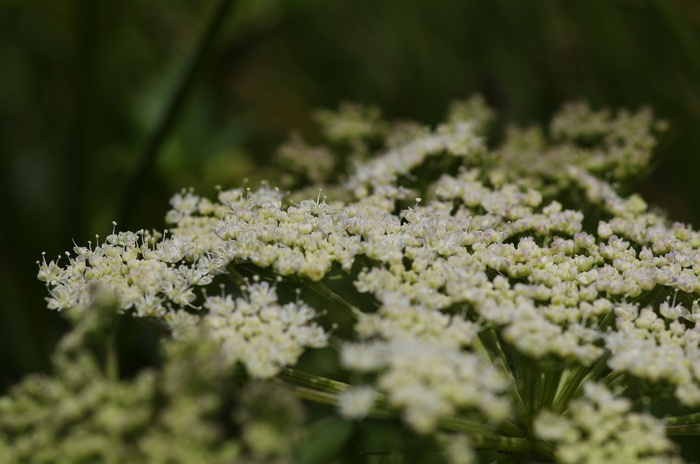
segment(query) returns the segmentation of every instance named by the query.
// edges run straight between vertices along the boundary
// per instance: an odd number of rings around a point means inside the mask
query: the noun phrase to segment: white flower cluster
[[[571,402],[568,414],[562,417],[545,411],[535,420],[535,431],[538,437],[552,442],[557,446],[556,457],[558,462],[564,464],[594,464],[603,463],[636,464],[665,464],[682,463],[681,459],[673,456],[676,447],[665,435],[663,422],[648,414],[631,412],[631,403],[623,398],[615,398],[612,393],[602,386],[594,383],[585,383],[583,397]]]
[[[323,131],[330,141],[337,142],[347,142],[356,143],[365,139],[382,136],[386,134],[387,124],[381,117],[381,112],[379,108],[372,106],[367,107],[356,103],[348,102],[341,103],[338,111],[320,110],[316,111],[314,117],[321,127]]]
[[[56,261],[40,262],[39,279],[46,282],[51,296],[47,299],[49,308],[59,310],[71,308],[83,310],[91,306],[93,302],[92,286],[98,284],[115,298],[120,309],[124,311],[134,309],[136,316],[163,316],[170,308],[191,306],[196,297],[194,287],[198,285],[207,285],[212,281],[212,274],[218,270],[209,257],[196,242],[173,236],[159,240],[157,236],[144,231],[135,233],[129,232],[112,233],[101,245],[73,248],[76,254],[73,258],[67,252],[69,263],[65,268],[61,268]]]
[[[449,156],[462,158],[466,162],[474,163],[480,161],[486,150],[483,138],[477,135],[475,130],[476,124],[472,121],[461,121],[457,120],[449,123],[441,124],[433,131],[426,130],[397,147],[391,149],[377,158],[357,165],[354,173],[349,180],[347,186],[352,189],[358,198],[363,198],[368,195],[368,187],[372,187],[377,191],[382,187],[386,187],[396,182],[399,176],[406,175],[423,164],[426,158],[444,154]]]
[[[522,378],[510,371],[512,358],[547,363],[566,383],[571,368],[584,369],[603,359],[614,373],[673,388],[677,399],[688,407],[700,404],[700,234],[684,224],[669,224],[636,194],[624,199],[600,174],[611,171],[613,180],[624,180],[644,167],[653,146],[649,113],[611,115],[573,106],[549,128],[555,147],[548,150],[544,132],[511,132],[503,146],[489,153],[482,134],[491,115],[479,102],[454,106],[448,122],[432,129],[410,124],[391,127],[353,106],[344,117],[322,114],[332,139],[367,151],[365,140],[386,136],[386,148],[365,161],[355,155],[354,166],[335,199],[320,197],[294,202],[266,184],[256,190],[240,188],[221,192],[215,203],[185,191],[174,197],[167,220],[175,226],[163,241],[144,232],[114,234],[95,249],[76,248],[77,255],[64,270],[53,262],[41,264],[39,277],[49,285],[52,309],[90,306],[90,282],[109,284],[124,310],[134,308],[137,315],[160,315],[180,331],[195,323],[196,317],[176,309],[193,304],[195,285],[210,283],[212,275],[252,264],[291,282],[319,282],[337,268],[353,276],[354,289],[375,298],[379,309],[365,308],[355,325],[357,341],[341,344],[342,366],[362,374],[364,387],[348,389],[340,398],[340,411],[346,418],[364,418],[380,398],[401,411],[407,423],[421,433],[433,432],[442,420],[456,413],[475,414],[493,424],[524,414],[505,398],[519,399]],[[248,300],[208,296],[203,306],[209,311],[201,323],[232,360],[243,362],[254,377],[268,377],[297,360],[304,348],[325,346],[327,335],[311,321],[316,313],[306,305],[278,305],[273,287],[258,284],[248,287]],[[558,435],[548,415],[537,420],[543,435],[561,444],[562,462],[576,462],[581,443],[599,443],[606,454],[621,437],[636,446],[636,437],[651,437],[637,457],[652,457],[671,449],[645,415],[630,414],[630,405],[589,384],[584,399],[571,405],[571,417],[560,420],[568,434]],[[609,420],[608,407],[631,435],[601,426],[601,437],[590,426]],[[487,359],[498,356],[493,345],[484,349],[485,330],[497,337],[496,347],[506,353],[496,369]],[[430,178],[426,167],[442,164],[455,169]],[[626,448],[619,455],[622,463],[633,451]]]
[[[378,392],[367,386],[360,386],[348,389],[341,394],[339,400],[339,411],[342,416],[347,419],[362,419],[368,416],[378,396]]]
[[[538,125],[524,130],[514,127],[508,128],[505,141],[494,153],[494,163],[487,175],[496,186],[511,182],[522,182],[549,195],[555,195],[568,188],[569,182],[566,178],[566,172],[571,166],[618,181],[629,179],[647,167],[656,143],[654,132],[664,130],[667,124],[663,121],[655,122],[649,109],[644,109],[634,114],[622,109],[614,115],[609,111],[594,111],[584,102],[574,102],[566,105],[552,120],[548,129],[548,136]]]
[[[504,395],[509,387],[508,381],[491,364],[484,361],[475,354],[449,348],[437,343],[427,343],[404,341],[374,341],[354,344],[346,343],[341,352],[341,364],[348,369],[363,373],[378,373],[376,383],[378,389],[387,394],[389,404],[402,410],[405,421],[419,433],[429,433],[435,430],[440,421],[457,412],[476,412],[493,424],[508,418],[510,411],[510,404]],[[351,395],[344,401],[343,412],[347,417],[360,417],[367,412],[366,403],[358,401],[358,391],[350,390],[343,395]]]
[[[675,396],[684,404],[690,406],[700,405],[700,327],[687,328],[679,317],[697,318],[699,313],[697,303],[693,305],[693,316],[689,315],[687,309],[680,306],[671,306],[667,301],[660,305],[661,318],[653,309],[647,307],[640,311],[635,305],[627,304],[616,305],[616,329],[605,336],[605,346],[612,353],[607,365],[611,368],[654,383],[662,382],[674,386]],[[673,320],[669,325],[666,320]]]
[[[298,133],[293,133],[289,141],[281,146],[276,154],[275,159],[284,169],[299,174],[313,183],[319,183],[325,181],[327,177],[331,174],[335,163],[334,156],[324,147],[313,147],[307,144]]]
[[[435,194],[440,200],[432,200],[427,207],[418,206],[403,211],[399,217],[366,218],[368,224],[375,223],[374,233],[364,241],[365,255],[383,264],[360,273],[355,285],[360,292],[370,292],[391,311],[398,312],[406,305],[397,304],[397,300],[405,299],[429,310],[445,309],[457,304],[467,304],[476,311],[482,320],[504,328],[504,336],[524,353],[536,358],[551,354],[589,364],[603,353],[594,343],[602,334],[587,325],[597,317],[611,311],[613,305],[595,288],[576,280],[581,269],[589,270],[599,261],[587,251],[596,249],[595,237],[581,232],[581,213],[563,209],[559,203],[553,202],[536,213],[532,210],[543,200],[536,191],[510,186],[497,190],[491,189],[478,180],[478,170],[469,170],[456,177],[445,176],[436,183]],[[548,246],[540,244],[546,236],[552,237]],[[520,235],[516,244],[509,238]]]
[[[407,341],[418,341],[422,343],[435,344],[457,349],[461,347],[470,346],[480,329],[476,323],[469,321],[458,315],[450,315],[418,305],[411,305],[409,299],[397,293],[388,295],[384,294],[382,299],[383,303],[376,313],[362,315],[355,327],[355,331],[361,339],[369,339],[373,337],[379,337],[386,340]]]
[[[232,363],[239,362],[244,364],[248,373],[254,378],[268,378],[277,374],[283,366],[294,365],[306,348],[320,348],[326,346],[328,337],[321,327],[311,321],[317,316],[314,309],[302,303],[289,303],[279,306],[275,289],[266,282],[249,285],[245,290],[247,298],[238,298],[234,300],[231,295],[207,297],[203,306],[210,311],[203,319],[203,325],[208,337],[220,345],[224,354]]]
[[[282,207],[281,195],[277,190],[262,189],[245,198],[241,198],[227,202],[230,212],[214,226],[213,230],[223,243],[215,252],[215,262],[222,267],[236,261],[248,261],[260,267],[270,267],[281,276],[294,276],[319,281],[338,263],[346,270],[350,270],[355,256],[362,251],[359,236],[352,236],[344,231],[354,212],[351,208],[336,213],[325,201],[304,200],[299,206]]]
[[[444,437],[441,441],[444,442],[445,449],[444,447],[443,453],[446,459],[449,464],[471,464],[479,462],[478,458],[472,448],[472,444],[470,441],[468,436],[462,435],[452,435]]]

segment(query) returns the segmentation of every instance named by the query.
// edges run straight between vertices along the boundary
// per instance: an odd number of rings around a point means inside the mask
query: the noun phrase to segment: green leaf
[[[311,424],[307,429],[309,440],[305,442],[300,451],[298,464],[320,464],[327,463],[335,456],[339,455],[341,449],[351,437],[354,428],[353,424],[345,421],[336,416],[328,416]]]

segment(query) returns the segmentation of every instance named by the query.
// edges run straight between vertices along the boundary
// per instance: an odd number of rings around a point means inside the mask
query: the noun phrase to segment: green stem
[[[163,335],[170,337],[172,336],[172,328],[166,324],[152,317],[138,317],[134,319],[143,324],[155,331]]]
[[[498,424],[498,428],[503,434],[516,437],[524,438],[528,435],[518,426],[510,421],[504,421]],[[472,342],[471,347],[474,353],[487,363],[491,362],[491,357],[488,351],[484,345],[480,337],[475,337]],[[513,389],[515,389],[515,383],[509,368],[506,374],[511,380],[511,385],[513,385]],[[514,393],[519,397],[518,392]]]
[[[504,452],[520,454],[529,454],[536,453],[552,460],[555,458],[553,447],[551,445],[541,442],[531,443],[528,439],[506,437],[471,434],[469,437],[475,449],[490,449]]]
[[[337,394],[321,391],[312,388],[292,384],[277,379],[278,383],[288,388],[299,398],[323,404],[334,406],[338,406],[339,402],[339,399]]]
[[[580,387],[583,381],[589,373],[593,372],[597,375],[604,369],[609,353],[605,353],[595,365],[591,367],[582,365],[575,368],[566,378],[563,386],[555,400],[552,409],[556,412],[562,412],[567,408],[570,401],[573,398],[580,392]],[[603,333],[607,327],[613,322],[615,316],[613,312],[609,312],[602,320],[598,326]],[[599,340],[594,343],[595,346],[602,346],[602,340]]]
[[[519,453],[526,453],[531,452],[532,448],[531,443],[527,439],[472,434],[470,437],[471,442],[476,449],[490,449],[504,452]]]
[[[487,363],[492,362],[492,358],[482,341],[480,336],[476,336],[472,341],[471,346],[472,351],[478,356],[479,356],[481,360]]]
[[[546,372],[544,375],[543,386],[543,391],[540,405],[540,409],[549,409],[553,402],[559,387],[563,371],[561,369],[553,372]]]
[[[526,454],[533,453],[533,445],[528,439],[485,434],[475,433],[470,423],[463,423],[459,421],[448,420],[441,423],[441,427],[445,429],[468,434],[473,446],[478,449],[490,449],[505,452]],[[546,457],[550,457],[549,452],[545,450],[549,454],[545,454]]]
[[[322,283],[312,281],[306,285],[320,295],[328,299],[336,304],[341,309],[354,319],[359,319],[364,313],[331,290]]]
[[[447,430],[457,431],[470,434],[494,435],[494,430],[486,426],[482,423],[452,416],[442,420],[440,423],[440,427]]]
[[[246,282],[242,275],[237,271],[233,265],[229,265],[227,268],[228,274],[227,272],[227,277],[239,288],[248,286]]]
[[[541,440],[539,440],[533,443],[533,451],[536,453],[546,457],[551,460],[555,460],[556,449],[551,443]]]
[[[666,436],[692,435],[700,435],[700,424],[694,424],[690,425],[677,425],[666,427]]]
[[[589,371],[589,375],[590,379],[594,381],[598,379],[599,375],[604,371],[607,366],[607,362],[611,355],[611,352],[606,352],[596,363]]]
[[[326,391],[320,391],[316,389],[301,385],[296,385],[285,381],[281,379],[273,379],[278,383],[288,388],[299,398],[318,403],[337,407],[339,404],[339,394],[333,393]],[[396,410],[391,409],[387,406],[380,403],[372,407],[368,415],[372,417],[384,419],[395,418],[397,414]]]
[[[351,385],[316,375],[303,372],[289,368],[284,368],[277,377],[284,380],[306,388],[331,394],[338,394],[343,392],[352,387]],[[475,433],[486,433],[494,431],[481,423],[457,417],[450,417],[443,421],[444,428],[453,429],[453,427],[469,428]],[[525,437],[524,432],[512,423],[506,421],[502,424],[499,424],[499,429],[509,435]],[[386,395],[379,395],[376,401],[378,405],[385,406],[381,409],[389,408]]]
[[[526,438],[527,436],[526,432],[521,428],[512,422],[506,420],[498,424],[498,430],[504,434],[508,436],[516,437],[521,438]]]
[[[341,393],[351,387],[350,385],[338,381],[288,368],[284,368],[278,375],[278,377],[284,380],[321,391],[338,394]]]
[[[700,423],[700,413],[696,413],[688,415],[675,417],[671,417],[666,420],[666,424],[670,426],[680,425],[695,424]]]
[[[119,380],[119,362],[117,342],[117,335],[121,319],[117,317],[115,322],[109,331],[106,345],[105,368],[105,373],[108,379],[115,382]]]
[[[441,421],[440,428],[469,434],[471,440],[476,448],[489,449],[495,449],[501,451],[517,453],[530,452],[532,448],[530,441],[523,438],[518,438],[490,435],[491,431],[487,429],[481,423],[453,417]],[[293,392],[298,398],[332,406],[338,406],[339,398],[337,394],[317,390],[303,386],[291,384],[278,380]],[[381,419],[391,419],[396,417],[396,412],[376,405],[369,411],[369,416]]]
[[[301,392],[305,399],[316,401],[315,397],[310,391],[324,393],[317,399],[324,404],[330,404],[331,396],[336,396],[352,387],[348,384],[312,374],[307,373],[288,368],[284,368],[278,375],[278,378],[285,381],[285,385],[292,383],[305,390],[294,390]],[[488,434],[493,433],[494,429],[482,423],[453,416],[442,421],[441,427],[450,430],[468,431],[472,433]],[[524,431],[511,422],[505,421],[498,425],[498,429],[507,435],[525,438]],[[373,410],[383,417],[390,414],[395,415],[388,404],[388,400],[385,395],[377,395],[376,406]]]
[[[522,414],[526,415],[527,410],[517,387],[517,383],[512,371],[508,363],[506,355],[501,346],[497,335],[493,327],[488,327],[478,335],[486,348],[493,363],[509,380],[512,387],[510,391],[517,408],[521,410]],[[521,416],[521,420],[526,418]]]
[[[556,398],[552,406],[552,410],[556,412],[562,412],[567,408],[570,401],[573,398],[581,383],[588,373],[590,368],[586,366],[578,366],[572,370],[565,380],[562,388]]]
[[[531,402],[532,398],[529,394],[527,386],[528,382],[528,369],[525,363],[514,361],[516,384],[516,389],[522,399],[524,408],[521,412],[520,420],[526,430],[530,430],[531,422],[532,406]]]
[[[543,389],[542,372],[538,365],[530,359],[522,359],[521,362],[525,367],[527,372],[526,381],[526,390],[529,406],[529,414],[530,418],[534,417],[540,409],[541,401],[543,394]],[[528,429],[532,429],[531,428],[528,424]]]
[[[595,381],[601,373],[607,366],[607,361],[610,357],[610,353],[606,352],[592,368],[591,367],[585,378],[594,381]],[[583,396],[583,381],[577,388],[572,397],[573,398],[577,398]],[[603,379],[605,379],[609,376],[607,376]]]
[[[625,375],[625,371],[613,370],[602,379],[601,383],[610,389],[614,385],[618,383],[623,377]]]
[[[187,98],[191,93],[194,87],[195,79],[203,66],[206,58],[213,47],[215,40],[221,29],[228,12],[232,6],[233,0],[220,0],[209,22],[196,51],[180,83],[171,97],[163,114],[143,153],[138,167],[128,182],[121,200],[118,213],[119,220],[117,221],[120,225],[128,227],[135,209],[134,205],[140,203],[149,179],[152,174],[160,150],[178,119],[184,108]]]

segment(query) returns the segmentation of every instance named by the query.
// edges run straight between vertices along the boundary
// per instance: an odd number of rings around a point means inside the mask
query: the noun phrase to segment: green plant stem
[[[241,288],[246,286],[246,282],[242,275],[237,271],[233,265],[226,266],[228,271],[227,276],[237,287]]]
[[[505,452],[519,454],[531,454],[535,453],[552,460],[555,458],[554,449],[550,444],[543,442],[537,442],[533,443],[526,439],[518,438],[505,437],[470,434],[469,437],[475,449],[490,449]]]
[[[606,352],[593,366],[590,370],[588,375],[591,380],[597,380],[600,375],[605,369],[607,366],[607,362],[611,355],[610,352]]]
[[[106,343],[105,370],[105,374],[108,379],[115,382],[119,380],[119,360],[117,342],[117,335],[121,319],[122,318],[117,318],[115,322],[109,331]]]
[[[472,351],[480,357],[482,361],[488,363],[492,362],[491,356],[482,341],[481,336],[477,336],[472,340],[471,347]]]
[[[585,366],[579,366],[573,369],[565,379],[564,384],[558,393],[552,407],[553,411],[558,412],[562,412],[567,408],[569,403],[580,391],[580,387],[584,379],[592,372],[600,372],[604,369],[608,354],[605,354],[593,367]],[[611,324],[615,316],[612,311],[604,317],[599,325],[600,330],[603,331]],[[597,347],[602,345],[602,341],[599,340],[594,343]]]
[[[298,385],[328,393],[336,394],[341,393],[351,387],[351,385],[323,377],[299,371],[289,368],[285,368],[278,374],[278,378]],[[492,431],[488,428],[484,424],[457,417],[452,417],[444,420],[441,426],[444,428],[451,429],[458,426],[462,429],[471,428],[474,433],[483,433]],[[508,420],[498,424],[497,429],[507,436],[525,438],[527,434],[520,428]],[[385,395],[380,395],[376,401],[380,404],[386,404],[387,399]]]
[[[469,438],[476,449],[491,449],[504,452],[519,453],[528,453],[532,451],[532,446],[528,439],[493,436],[474,434],[470,434]]]
[[[288,388],[299,398],[323,404],[334,406],[338,406],[339,399],[337,394],[321,391],[311,388],[299,385],[292,384],[278,379],[277,383]]]
[[[541,400],[543,395],[542,371],[537,364],[530,359],[522,357],[518,364],[523,366],[525,371],[525,380],[524,384],[525,388],[525,398],[527,398],[527,402],[530,420],[534,417],[540,409]],[[531,429],[530,423],[527,429]]]
[[[278,377],[284,380],[325,392],[338,394],[350,388],[350,385],[337,381],[323,377],[299,371],[289,368],[284,368],[278,375]]]
[[[337,405],[337,395],[352,387],[345,383],[306,373],[285,367],[278,376],[279,380],[284,380],[286,385],[294,384],[295,392],[299,392],[301,398],[326,404]],[[440,425],[443,429],[482,434],[491,434],[496,430],[482,423],[454,416],[443,420]],[[375,406],[370,414],[375,417],[384,417],[395,416],[396,412],[387,404],[387,399],[385,395],[379,395]],[[510,421],[505,421],[498,426],[498,430],[507,435],[525,439],[525,432]],[[319,396],[315,396],[313,392],[323,393]],[[295,388],[300,386],[303,390]]]
[[[348,384],[323,377],[299,371],[289,368],[284,368],[277,377],[281,379],[309,389],[337,395],[352,387]],[[481,423],[457,417],[452,417],[444,420],[442,424],[443,428],[452,429],[457,426],[463,429],[469,428],[475,433],[481,433],[492,432],[492,430]],[[505,432],[506,430],[511,431],[517,436],[521,437],[525,436],[524,432],[512,423],[506,421],[504,424],[499,424],[499,429]],[[376,402],[382,410],[388,409],[387,401],[386,395],[379,395]]]
[[[509,436],[521,438],[526,438],[527,436],[526,432],[521,428],[512,422],[507,420],[505,420],[498,424],[498,430],[504,434],[504,435]]]
[[[533,450],[537,453],[550,459],[554,460],[555,458],[556,449],[554,445],[546,441],[542,440],[536,440],[533,445]]]
[[[675,417],[671,417],[666,420],[666,424],[669,426],[681,425],[694,424],[700,424],[700,413],[695,413],[688,415]]]
[[[518,426],[508,420],[498,424],[498,429],[506,435],[516,437],[524,438],[528,435]],[[471,347],[474,353],[487,363],[491,362],[491,357],[488,351],[484,345],[480,336],[474,338],[471,344]],[[513,379],[511,379],[511,385],[515,385]],[[511,374],[509,368],[507,374]]]
[[[598,380],[598,377],[607,366],[607,361],[610,357],[610,353],[606,352],[593,367],[591,367],[584,380],[587,379],[594,381]],[[583,395],[583,381],[577,388],[572,397],[577,398]]]
[[[668,426],[665,428],[667,436],[695,435],[700,435],[700,424],[693,424],[689,425],[678,425]]]
[[[470,434],[479,434],[494,435],[494,429],[488,427],[481,423],[463,418],[453,416],[442,420],[440,423],[440,427],[447,430],[457,431]],[[503,436],[502,434],[497,436]]]
[[[569,372],[571,373],[566,378],[563,386],[560,390],[552,406],[552,410],[556,412],[562,412],[567,408],[570,401],[573,398],[581,383],[588,373],[590,368],[586,366],[578,366]]]
[[[180,82],[170,99],[166,108],[141,157],[138,167],[128,182],[121,200],[118,212],[119,224],[128,228],[134,209],[134,205],[139,203],[152,172],[159,152],[183,110],[187,98],[191,93],[194,86],[195,80],[215,42],[216,38],[233,3],[233,0],[220,0],[214,11],[195,53]]]
[[[322,283],[320,282],[308,282],[308,287],[315,291],[315,292],[331,301],[355,320],[359,319],[364,313],[331,290]]]
[[[521,412],[520,420],[526,430],[530,430],[532,409],[531,398],[528,392],[527,384],[528,372],[527,366],[522,362],[518,362],[514,361],[515,373],[515,390],[518,391],[523,403],[523,409]]]
[[[607,387],[610,388],[623,378],[625,372],[617,370],[613,370],[602,379],[601,383]]]
[[[549,409],[553,402],[559,387],[563,371],[558,369],[557,371],[544,373],[543,388],[542,398],[540,404],[540,409]]]
[[[510,391],[517,408],[521,411],[521,423],[527,423],[527,409],[517,387],[517,383],[512,371],[508,363],[506,355],[502,348],[497,335],[493,327],[489,327],[482,331],[479,335],[481,341],[486,348],[493,364],[508,378],[512,387]]]
[[[145,325],[155,331],[163,335],[170,337],[172,336],[172,328],[166,324],[152,317],[137,317],[136,320],[140,323]]]

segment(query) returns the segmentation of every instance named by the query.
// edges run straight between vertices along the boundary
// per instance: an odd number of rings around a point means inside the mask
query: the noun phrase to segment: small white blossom
[[[464,435],[455,435],[448,438],[443,452],[449,464],[470,464],[478,462],[478,458],[472,448],[471,443],[468,437]]]
[[[566,464],[594,464],[606,462],[625,463],[682,463],[681,459],[675,455],[675,446],[665,435],[663,423],[651,415],[631,412],[631,406],[628,400],[621,398],[616,398],[602,386],[591,383],[584,383],[584,397],[571,402],[568,415],[558,416],[545,410],[535,421],[535,431],[538,437],[553,442],[557,447],[556,453],[557,461]]]
[[[369,387],[363,386],[361,387],[354,387],[342,393],[339,398],[339,411],[342,416],[347,419],[363,419],[368,415],[372,407],[377,396],[377,392]]]
[[[242,362],[251,376],[258,378],[268,378],[274,376],[284,367],[295,363],[306,347],[319,348],[327,345],[327,336],[321,327],[311,321],[317,315],[312,308],[301,303],[289,303],[283,306],[278,305],[275,289],[266,282],[247,286],[247,299],[239,298],[235,300],[229,295],[207,297],[204,306],[210,312],[201,319],[207,335],[221,346],[224,354],[232,363]]]
[[[474,354],[444,347],[438,344],[401,341],[382,342],[377,341],[355,344],[345,344],[341,352],[341,361],[344,367],[361,372],[378,371],[377,385],[382,392],[386,393],[390,404],[403,410],[405,421],[419,433],[428,433],[434,430],[439,421],[463,408],[477,412],[491,422],[497,423],[507,418],[511,413],[510,403],[503,395],[508,387],[508,383],[493,366],[484,362]]]

